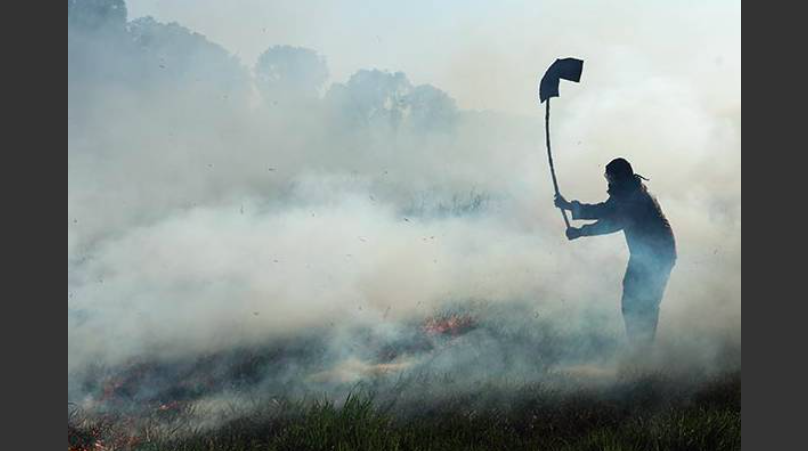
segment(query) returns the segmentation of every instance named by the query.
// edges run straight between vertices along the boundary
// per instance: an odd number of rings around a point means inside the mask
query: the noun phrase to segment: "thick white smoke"
[[[431,86],[414,86],[404,74],[362,71],[349,81],[328,86],[316,75],[307,87],[289,86],[301,70],[323,70],[313,52],[288,48],[268,53],[269,66],[252,71],[215,44],[184,28],[148,20],[130,22],[96,2],[74,1],[68,3],[68,383],[91,367],[120,365],[138,359],[173,360],[271,343],[322,330],[336,334],[328,353],[336,366],[364,359],[356,328],[371,328],[377,338],[399,334],[403,324],[424,319],[442,308],[475,305],[510,306],[544,326],[581,339],[573,354],[600,337],[620,337],[620,282],[627,255],[621,235],[567,244],[552,197],[543,155],[541,117],[459,110],[450,96]],[[610,62],[632,76],[590,81],[559,105],[554,129],[562,182],[567,196],[595,202],[605,197],[603,166],[614,156],[626,156],[647,177],[673,223],[680,242],[681,258],[664,305],[661,341],[666,348],[708,366],[725,346],[741,346],[741,124],[740,99],[717,99],[704,92],[708,87],[683,78],[660,78],[657,70],[618,55]],[[456,359],[436,359],[433,366],[445,371],[472,366],[482,373],[496,367],[503,355],[494,338],[478,334],[479,352],[471,359],[459,348]],[[519,371],[525,373],[534,352],[510,337]]]

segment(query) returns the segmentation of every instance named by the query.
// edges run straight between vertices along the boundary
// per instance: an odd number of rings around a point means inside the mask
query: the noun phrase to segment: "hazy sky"
[[[262,51],[271,45],[286,44],[313,48],[327,56],[334,81],[343,81],[358,69],[370,67],[405,72],[416,83],[432,83],[456,97],[462,107],[525,113],[535,112],[535,85],[543,70],[558,56],[578,56],[588,60],[587,79],[629,85],[636,76],[673,80],[680,85],[702,83],[723,104],[741,102],[741,1],[727,0],[709,2],[632,0],[616,2],[579,0],[549,1],[511,0],[490,1],[472,0],[411,0],[404,2],[345,0],[274,0],[129,0],[130,18],[149,15],[166,22],[177,21],[227,48],[251,66]],[[588,89],[598,89],[590,81]]]

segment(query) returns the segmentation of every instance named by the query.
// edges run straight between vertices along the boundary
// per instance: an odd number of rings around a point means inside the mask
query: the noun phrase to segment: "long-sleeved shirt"
[[[676,242],[672,228],[655,197],[650,194],[644,184],[638,183],[635,187],[619,194],[612,193],[606,202],[592,205],[572,202],[572,214],[574,220],[594,220],[598,222],[582,227],[583,236],[605,235],[624,231],[632,258],[641,259],[655,258],[661,261],[675,261],[677,257]]]

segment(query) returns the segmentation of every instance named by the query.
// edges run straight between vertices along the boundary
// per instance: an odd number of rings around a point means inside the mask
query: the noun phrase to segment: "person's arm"
[[[610,198],[610,199],[605,202],[597,204],[586,204],[576,201],[570,202],[570,210],[574,220],[600,220],[613,218],[616,214],[617,206],[615,201]]]
[[[580,228],[581,236],[587,237],[605,235],[616,233],[623,230],[623,225],[618,221],[614,219],[603,219],[593,224],[586,225]]]
[[[567,203],[568,208],[572,213],[574,220],[597,220],[597,223],[586,225],[580,228],[572,228],[568,229],[567,234],[568,239],[575,240],[579,238],[612,234],[623,230],[624,226],[619,214],[617,202],[611,198],[606,202],[592,205],[584,204],[576,201]]]

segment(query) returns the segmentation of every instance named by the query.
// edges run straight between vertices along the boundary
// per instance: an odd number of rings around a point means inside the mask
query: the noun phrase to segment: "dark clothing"
[[[656,336],[660,312],[660,306],[674,265],[674,261],[663,261],[647,263],[640,263],[636,260],[632,259],[629,263],[623,284],[622,311],[629,340],[636,344],[648,344],[653,342]]]
[[[590,205],[574,202],[572,206],[573,218],[577,220],[597,220],[596,223],[582,227],[582,235],[587,236],[603,235],[624,231],[631,256],[624,282],[624,290],[622,304],[629,339],[636,343],[650,343],[656,335],[660,305],[672,270],[677,258],[676,241],[670,224],[657,201],[637,177],[621,186],[611,186],[609,191],[610,197],[605,203]]]
[[[677,256],[675,239],[672,229],[657,200],[648,192],[647,187],[637,180],[624,187],[611,187],[609,191],[610,197],[605,203],[590,205],[574,202],[572,210],[573,220],[597,220],[596,223],[582,227],[583,236],[603,235],[624,231],[632,257],[631,259],[675,261]]]

